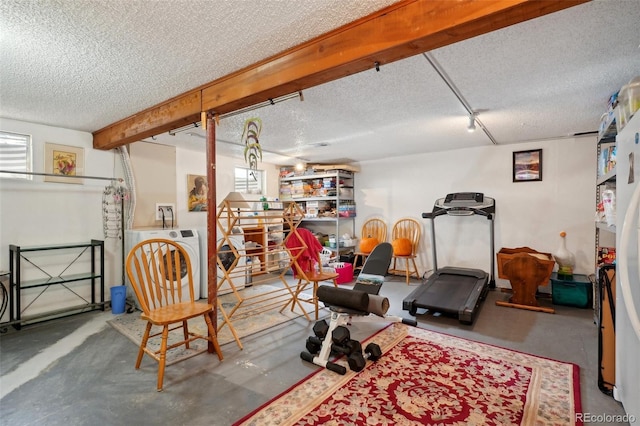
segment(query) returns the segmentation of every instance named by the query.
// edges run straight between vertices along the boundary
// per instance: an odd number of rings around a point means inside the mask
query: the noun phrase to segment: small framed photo
[[[56,176],[44,176],[44,182],[53,182],[77,184],[83,184],[83,179],[75,177],[84,175],[84,149],[80,147],[61,145],[50,143],[45,143],[45,153],[44,157],[45,161],[44,169],[46,174]]]
[[[534,149],[536,150],[518,151],[513,153],[513,182],[542,181],[542,149]]]

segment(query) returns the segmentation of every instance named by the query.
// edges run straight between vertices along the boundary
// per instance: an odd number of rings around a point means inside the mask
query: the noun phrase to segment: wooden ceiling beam
[[[588,0],[405,0],[286,51],[155,106],[95,132],[93,144],[95,149],[110,149],[198,121],[202,111],[224,114],[369,69],[425,52],[583,3]]]
[[[107,150],[157,135],[201,120],[201,90],[196,90],[176,97],[106,127],[93,133],[93,148]]]

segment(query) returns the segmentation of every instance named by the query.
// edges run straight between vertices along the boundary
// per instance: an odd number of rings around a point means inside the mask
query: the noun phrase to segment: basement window
[[[32,180],[32,175],[28,174],[21,174],[18,172],[26,172],[30,173],[32,170],[32,143],[30,135],[26,135],[4,131],[0,131],[0,171],[7,171],[5,172],[0,172],[0,178],[15,178]]]
[[[264,194],[264,170],[254,170],[247,168],[235,167],[235,191],[246,194]]]

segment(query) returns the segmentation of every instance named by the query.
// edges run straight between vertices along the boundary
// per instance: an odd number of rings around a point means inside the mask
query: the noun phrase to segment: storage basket
[[[351,263],[343,262],[334,262],[329,265],[333,267],[338,275],[336,281],[338,284],[342,284],[349,283],[353,281],[353,266]]]
[[[331,261],[335,260],[334,253],[331,249],[323,248],[320,253],[320,259],[323,266],[328,265]]]

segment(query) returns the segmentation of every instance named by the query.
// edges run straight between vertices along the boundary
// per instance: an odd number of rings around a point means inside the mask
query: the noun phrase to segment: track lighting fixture
[[[258,104],[253,105],[234,111],[224,114],[220,114],[220,119],[222,119],[237,115],[251,111],[261,108],[265,106],[274,105],[281,102],[292,99],[298,98],[302,101],[304,101],[303,91],[299,91],[294,93],[293,93],[276,98],[269,98],[268,100]]]
[[[475,119],[476,115],[475,113],[471,113],[469,116],[469,123],[467,127],[467,131],[470,133],[474,132],[476,129]]]
[[[168,133],[169,135],[174,136],[178,133],[192,129],[199,127],[199,123],[197,122],[193,122],[193,123],[186,125],[176,129],[170,130]]]

